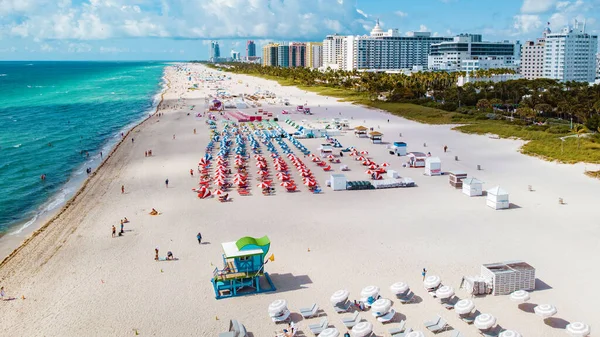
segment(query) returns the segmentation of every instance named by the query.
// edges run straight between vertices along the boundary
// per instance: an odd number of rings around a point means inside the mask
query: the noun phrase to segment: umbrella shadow
[[[545,319],[544,322],[547,325],[553,328],[560,329],[566,329],[566,326],[571,323],[561,318],[550,317],[550,318]]]
[[[534,308],[538,305],[531,303],[522,303],[518,305],[519,309],[520,309],[525,312],[532,313],[536,312],[534,310]]]

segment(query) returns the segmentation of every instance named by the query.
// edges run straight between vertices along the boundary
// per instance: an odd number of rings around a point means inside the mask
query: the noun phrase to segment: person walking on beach
[[[425,280],[427,271],[425,267],[424,269],[423,267],[422,274],[423,281]]]
[[[175,140],[175,134],[173,134],[173,140]]]
[[[116,229],[114,225],[112,225],[112,238],[115,238],[116,234]]]
[[[134,138],[130,139],[132,140],[132,145],[134,142]]]
[[[202,240],[202,236],[200,232],[197,234],[197,239],[200,245],[202,242],[201,242]]]
[[[125,190],[124,186],[123,184],[121,187],[121,191],[123,195]]]
[[[159,247],[157,247],[159,246],[155,247],[155,260],[158,261],[159,259]]]
[[[193,176],[193,169],[190,169],[190,174],[192,178]]]
[[[168,177],[165,181],[165,185],[167,189],[168,187],[169,181]]]
[[[102,160],[103,158],[103,152],[101,150],[100,154]]]
[[[447,144],[446,146],[445,144],[444,146],[443,150],[444,148],[444,153],[446,153],[448,148]]]

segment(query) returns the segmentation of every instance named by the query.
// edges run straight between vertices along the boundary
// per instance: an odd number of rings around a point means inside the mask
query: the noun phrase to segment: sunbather
[[[159,213],[158,211],[153,208],[152,207],[152,211],[148,214],[153,215],[158,215]]]
[[[166,259],[168,260],[172,260],[174,259],[173,254],[170,250],[169,252],[168,250]]]

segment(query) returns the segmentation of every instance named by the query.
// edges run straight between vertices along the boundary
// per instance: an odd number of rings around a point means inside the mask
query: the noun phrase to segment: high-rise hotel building
[[[305,66],[309,68],[319,68],[323,66],[323,42],[306,42],[306,55]]]
[[[525,79],[536,79],[545,77],[544,76],[545,52],[546,36],[552,32],[547,26],[543,33],[543,37],[539,38],[535,41],[527,41],[522,45],[520,73]]]
[[[263,66],[278,66],[279,54],[278,56],[279,47],[280,45],[276,43],[270,43],[262,47],[263,52],[263,56],[262,60],[263,62]]]
[[[596,54],[598,50],[598,36],[589,34],[585,32],[585,24],[580,28],[578,22],[574,28],[569,26],[564,28],[558,33],[547,33],[545,45],[544,77],[561,81],[569,81],[594,82],[596,75]]]

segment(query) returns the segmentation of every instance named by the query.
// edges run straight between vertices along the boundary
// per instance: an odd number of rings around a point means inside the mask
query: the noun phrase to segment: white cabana
[[[436,297],[442,299],[447,299],[453,296],[454,296],[455,292],[453,288],[451,286],[447,286],[446,285],[442,286],[436,290]]]
[[[566,326],[566,330],[568,334],[574,337],[583,337],[588,336],[591,332],[590,326],[584,323],[580,322],[575,322],[571,323]]]
[[[522,337],[521,334],[513,330],[503,330],[499,335],[499,337]]]
[[[370,297],[376,298],[380,291],[380,288],[376,286],[371,285],[366,287],[365,287],[362,289],[360,294],[362,302],[363,301],[365,301]]]
[[[349,295],[349,292],[346,290],[342,290],[344,289],[336,291],[331,297],[330,300],[333,304],[337,304],[343,302],[344,302],[348,299]]]
[[[472,300],[468,299],[462,299],[455,304],[454,309],[456,313],[460,315],[469,314],[475,307],[474,303]]]
[[[511,301],[519,303],[524,303],[530,300],[530,295],[527,291],[523,290],[518,290],[512,293],[511,292],[510,299]]]
[[[553,305],[547,304],[543,304],[536,306],[534,309],[535,314],[544,318],[545,319],[553,316],[557,313],[557,309]]]
[[[331,188],[335,191],[346,190],[347,188],[347,179],[345,175],[343,174],[332,174],[330,178]]]
[[[474,324],[478,329],[483,330],[489,329],[494,326],[496,322],[496,318],[493,316],[489,314],[484,313],[479,315],[475,318]]]
[[[483,193],[483,188],[482,190],[483,183],[480,181],[474,178],[467,178],[462,180],[462,192],[467,195],[471,197],[474,196],[481,196]]]
[[[429,176],[434,176],[441,175],[442,173],[441,165],[441,161],[439,157],[427,157],[425,161],[425,174]]]
[[[396,282],[390,286],[390,289],[394,295],[402,294],[407,292],[409,289],[409,287],[407,283],[403,282]]]
[[[373,325],[370,322],[364,321],[357,323],[351,330],[353,336],[356,337],[364,337],[368,336],[372,333],[373,329]]]
[[[504,190],[498,186],[497,186],[487,191],[487,197],[486,202],[489,207],[496,209],[509,209],[509,193]]]
[[[439,276],[435,275],[429,275],[431,276],[427,276],[423,282],[425,288],[428,289],[433,289],[438,287],[441,283],[441,279]]]
[[[324,330],[317,336],[322,337],[337,337],[340,335],[339,331],[335,328],[328,328]]]
[[[389,312],[391,308],[392,304],[390,300],[388,299],[381,298],[374,302],[371,306],[371,310],[374,316],[380,316],[385,314]]]

